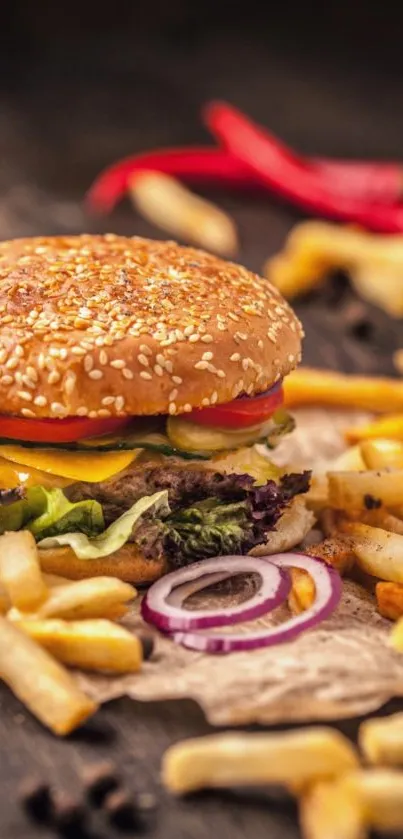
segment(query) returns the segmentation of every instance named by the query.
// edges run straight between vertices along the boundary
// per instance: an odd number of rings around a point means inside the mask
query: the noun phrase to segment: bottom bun
[[[88,560],[80,559],[76,556],[72,549],[68,547],[63,547],[52,549],[39,549],[39,559],[42,571],[46,573],[58,575],[69,579],[76,580],[98,576],[111,576],[116,577],[123,581],[139,585],[152,583],[164,574],[167,569],[164,559],[145,559],[136,545],[132,543],[126,543],[122,548],[106,557]]]

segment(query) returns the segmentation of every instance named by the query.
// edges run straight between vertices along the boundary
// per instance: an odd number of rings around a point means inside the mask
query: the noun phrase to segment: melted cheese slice
[[[41,484],[49,487],[49,483],[41,479],[41,474],[66,479],[63,485],[76,481],[96,482],[102,482],[128,467],[140,453],[141,449],[118,452],[74,452],[59,450],[31,449],[14,446],[0,446],[0,485],[8,488],[23,483],[27,485]],[[30,473],[26,481],[19,481],[11,485],[5,482],[7,475],[12,481],[12,475]],[[61,486],[60,481],[51,485]],[[11,468],[10,461],[17,466]],[[6,463],[10,471],[7,471],[5,467]]]

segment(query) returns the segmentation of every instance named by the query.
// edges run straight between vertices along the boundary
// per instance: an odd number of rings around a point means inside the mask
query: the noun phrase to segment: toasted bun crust
[[[0,395],[2,412],[29,418],[77,416],[104,417],[129,414],[181,413],[195,407],[229,401],[241,393],[261,393],[295,367],[300,358],[301,325],[288,305],[272,285],[244,268],[198,250],[181,247],[174,243],[122,237],[81,235],[68,237],[23,239],[0,243]]]
[[[89,560],[82,560],[77,557],[70,547],[64,547],[44,550],[39,548],[39,559],[42,570],[46,573],[53,574],[69,579],[76,580],[99,576],[111,576],[116,577],[126,582],[134,583],[139,585],[152,583],[164,574],[167,570],[162,559],[153,560],[144,558],[134,543],[127,543],[118,551],[104,558]]]

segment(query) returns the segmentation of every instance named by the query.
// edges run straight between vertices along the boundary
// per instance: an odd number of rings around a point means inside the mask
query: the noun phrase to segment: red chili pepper
[[[129,183],[137,171],[151,170],[162,172],[195,184],[211,183],[238,189],[262,186],[258,179],[251,173],[250,169],[224,149],[206,147],[184,148],[168,149],[129,157],[104,170],[97,178],[86,195],[86,202],[90,210],[101,212],[110,212],[128,190]]]
[[[370,229],[385,232],[403,232],[403,205],[382,205],[374,202],[370,202],[342,193],[337,194],[327,183],[322,174],[313,168],[305,168],[288,150],[284,151],[280,144],[274,144],[268,140],[263,130],[234,108],[224,103],[213,103],[206,111],[206,120],[209,128],[226,149],[243,163],[271,189],[295,204],[307,210],[327,216],[347,221],[354,221]]]
[[[371,203],[392,204],[399,204],[403,197],[403,167],[397,163],[367,162],[344,160],[333,160],[314,158],[312,162],[316,171],[320,173],[335,192],[347,194]]]

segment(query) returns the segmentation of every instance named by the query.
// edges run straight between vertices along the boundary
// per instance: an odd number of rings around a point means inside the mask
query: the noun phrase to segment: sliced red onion
[[[308,629],[312,628],[325,619],[335,610],[341,598],[342,588],[341,578],[336,570],[319,559],[295,553],[285,553],[261,558],[266,564],[282,568],[299,568],[309,573],[315,583],[316,591],[316,597],[312,606],[300,615],[291,618],[281,625],[247,633],[235,633],[175,632],[172,637],[174,641],[188,648],[210,653],[227,653],[237,651],[251,650],[293,640],[297,636]]]
[[[287,573],[263,559],[247,556],[225,556],[197,562],[163,577],[150,588],[142,601],[141,610],[143,618],[165,632],[173,633],[179,630],[183,632],[227,625],[255,619],[277,607],[285,600],[291,588],[291,584]],[[256,573],[261,577],[262,583],[260,589],[246,602],[226,608],[222,607],[214,610],[202,610],[192,611],[182,608],[182,603],[190,594],[200,590],[215,582],[245,573]],[[179,606],[176,598],[174,605],[168,601],[172,593],[179,585],[183,591]]]

